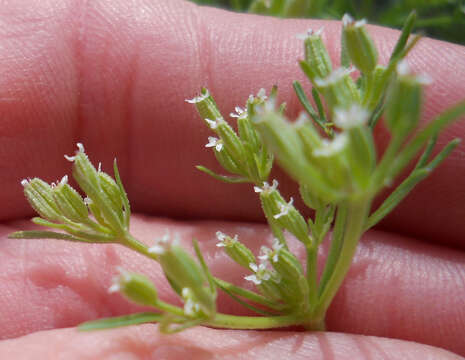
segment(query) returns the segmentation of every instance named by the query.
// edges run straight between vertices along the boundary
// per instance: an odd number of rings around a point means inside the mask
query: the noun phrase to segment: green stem
[[[267,329],[283,327],[302,324],[305,320],[302,316],[298,315],[273,316],[267,317],[258,316],[260,317],[246,316],[238,316],[223,314],[217,314],[214,318],[204,323],[204,325],[220,328],[237,329]]]
[[[311,247],[307,247],[306,250],[307,254],[306,271],[307,282],[309,290],[309,296],[310,308],[313,310],[316,306],[318,299],[318,290],[317,267],[317,247],[313,246]]]
[[[350,200],[348,204],[348,211],[347,218],[341,251],[333,272],[320,297],[318,306],[312,317],[315,319],[324,318],[325,313],[337,292],[345,277],[351,265],[357,246],[359,240],[363,232],[370,206],[371,199],[361,198],[362,199]]]

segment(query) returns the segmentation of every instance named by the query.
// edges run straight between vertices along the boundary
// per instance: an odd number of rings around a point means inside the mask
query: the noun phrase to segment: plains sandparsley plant
[[[237,107],[230,116],[237,120],[237,133],[226,121],[208,90],[203,88],[200,94],[187,102],[192,103],[211,132],[205,147],[212,152],[226,173],[218,174],[202,166],[196,168],[217,179],[229,183],[249,183],[259,199],[274,239],[272,245],[263,243],[258,254],[250,250],[236,235],[217,232],[218,248],[244,269],[244,278],[253,286],[253,290],[240,287],[214,276],[205,262],[197,242],[193,241],[195,258],[178,244],[175,234],[166,234],[147,247],[130,234],[130,206],[115,161],[114,178],[92,165],[80,143],[75,156],[66,156],[73,164],[73,176],[84,194],[84,198],[68,184],[67,177],[55,184],[49,184],[37,178],[21,181],[27,199],[40,216],[31,220],[52,230],[21,231],[11,234],[10,238],[43,238],[95,243],[118,243],[158,262],[171,286],[182,302],[181,307],[167,303],[158,298],[156,287],[147,277],[120,269],[109,290],[119,292],[135,303],[150,307],[153,311],[85,323],[79,328],[86,330],[155,322],[160,324],[160,332],[171,333],[198,325],[235,329],[265,329],[297,325],[309,330],[324,330],[326,312],[348,271],[361,236],[395,208],[410,191],[439,165],[459,143],[458,139],[453,140],[431,158],[437,137],[441,130],[465,112],[465,101],[447,110],[422,129],[417,129],[421,113],[422,88],[429,82],[427,76],[412,74],[405,57],[418,41],[418,37],[409,38],[415,15],[409,17],[387,65],[378,65],[378,54],[363,20],[356,21],[346,14],[343,19],[340,67],[335,68],[323,42],[324,32],[311,30],[299,36],[304,46],[304,58],[299,65],[312,85],[311,102],[300,83],[294,82],[294,88],[304,110],[295,121],[289,121],[285,114],[285,105],[277,103],[277,87],[267,95],[263,89],[248,98],[243,107]],[[283,198],[276,180],[269,177],[275,160],[299,186],[299,196],[314,215],[307,218],[294,206],[294,198]],[[222,291],[258,315],[254,316],[237,316],[217,312],[217,291]],[[423,151],[412,171],[377,209],[372,209],[373,198],[383,189],[392,183],[421,151]],[[372,133],[380,118],[390,133],[390,142],[383,154],[377,154]],[[288,248],[285,232],[299,241],[305,248],[306,258],[303,263]],[[318,248],[325,239],[332,242],[320,277],[317,272]]]

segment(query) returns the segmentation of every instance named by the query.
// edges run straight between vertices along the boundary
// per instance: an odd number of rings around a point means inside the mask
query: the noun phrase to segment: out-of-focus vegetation
[[[341,19],[344,13],[349,13],[357,19],[364,18],[371,23],[397,28],[401,28],[408,15],[414,9],[418,14],[415,30],[431,37],[465,45],[465,0],[356,0],[352,1],[342,0],[190,0],[200,4],[214,6],[241,12],[249,12],[281,17],[299,17],[329,19]]]

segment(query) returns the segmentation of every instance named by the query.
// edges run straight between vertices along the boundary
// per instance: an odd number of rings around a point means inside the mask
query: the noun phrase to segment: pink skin
[[[53,241],[22,241],[5,239],[9,232],[31,226],[23,219],[33,215],[22,194],[19,179],[36,175],[52,182],[71,170],[62,154],[73,154],[75,142],[83,141],[93,161],[101,160],[106,171],[116,155],[134,210],[147,215],[135,217],[132,227],[134,234],[149,244],[168,227],[179,232],[186,243],[194,236],[200,239],[215,274],[240,283],[244,273],[227,259],[215,245],[214,234],[217,229],[237,235],[257,248],[257,238],[270,240],[265,225],[249,222],[263,219],[250,185],[223,185],[194,170],[193,163],[215,168],[213,156],[203,146],[209,133],[185,99],[196,94],[201,86],[209,87],[225,115],[259,88],[279,84],[282,97],[294,115],[299,109],[291,88],[292,79],[304,80],[294,60],[302,56],[301,42],[294,35],[323,25],[331,55],[336,62],[340,22],[282,20],[233,14],[176,0],[131,2],[121,1],[14,1],[1,5],[0,109],[2,123],[0,133],[0,194],[3,205],[0,216],[5,221],[0,230],[0,337],[8,340],[0,341],[0,358],[116,358],[182,358],[185,353],[195,358],[239,356],[253,358],[284,358],[291,352],[296,358],[435,359],[459,358],[439,347],[464,356],[465,299],[464,204],[465,162],[463,158],[463,145],[382,224],[383,231],[370,231],[364,238],[351,271],[328,314],[328,329],[342,333],[248,332],[199,328],[171,337],[160,337],[154,327],[146,326],[89,334],[61,328],[74,326],[82,321],[137,310],[118,295],[106,294],[117,265],[151,275],[164,299],[175,300],[156,265],[118,246],[79,245]],[[435,81],[428,90],[424,123],[464,95],[465,48],[424,38],[408,59],[415,71],[429,73]],[[370,27],[385,62],[399,33],[384,28]],[[441,145],[464,132],[464,121],[452,125],[440,140]],[[244,313],[238,306],[221,296],[220,307],[224,312]],[[282,190],[289,194],[296,190],[289,179],[276,172]],[[386,143],[386,131],[380,128],[377,134],[380,144]],[[217,221],[190,222],[186,219],[208,219]],[[218,219],[239,220],[243,223],[227,223]],[[178,217],[177,223],[160,217]],[[296,251],[302,250],[291,240]]]

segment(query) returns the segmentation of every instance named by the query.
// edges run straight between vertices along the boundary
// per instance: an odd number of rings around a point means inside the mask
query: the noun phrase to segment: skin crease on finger
[[[465,322],[463,300],[465,296],[465,255],[457,251],[421,243],[405,237],[372,230],[365,236],[346,280],[331,307],[327,317],[329,330],[410,340],[447,349],[461,355],[465,354],[462,332]],[[117,245],[96,245],[64,243],[57,241],[23,241],[2,239],[12,229],[28,227],[27,222],[13,222],[1,229],[0,268],[0,315],[2,319],[1,338],[15,337],[41,330],[73,326],[89,319],[129,313],[138,310],[118,295],[108,295],[107,290],[118,266],[150,276],[156,284],[160,298],[172,302],[177,301],[156,264]],[[134,235],[148,244],[168,231],[172,234],[176,231],[187,249],[192,238],[201,240],[202,249],[214,275],[237,284],[246,283],[243,277],[247,272],[232,263],[216,245],[215,232],[219,229],[229,234],[238,234],[241,240],[257,253],[261,243],[257,239],[271,242],[272,238],[264,225],[243,223],[195,222],[189,223],[135,216],[132,225]],[[222,294],[218,299],[219,311],[227,313],[244,314],[243,308]],[[290,239],[291,250],[303,255],[301,246]]]
[[[0,218],[7,219],[33,215],[21,194],[19,179],[36,176],[54,181],[70,169],[61,155],[73,153],[77,140],[83,142],[91,157],[108,169],[116,155],[134,209],[147,213],[180,218],[207,218],[263,221],[258,202],[248,185],[224,185],[195,170],[194,165],[199,163],[218,170],[214,158],[204,147],[209,132],[202,124],[193,107],[183,101],[199,92],[201,85],[210,88],[225,115],[261,87],[270,88],[273,83],[279,84],[282,100],[287,101],[290,113],[294,115],[299,107],[291,88],[291,80],[298,79],[308,86],[295,61],[302,56],[302,43],[294,37],[309,27],[318,28],[324,25],[324,36],[333,59],[337,64],[340,23],[304,20],[284,20],[237,14],[198,6],[178,0],[96,1],[39,1],[14,0],[3,2],[0,11],[0,36],[2,44],[0,51],[0,114],[2,121],[0,132],[1,200],[6,206],[0,210]],[[465,181],[464,144],[460,146],[438,171],[416,189],[382,225],[384,229],[464,248],[465,192],[462,185]],[[429,74],[434,81],[428,90],[423,123],[462,98],[465,91],[465,52],[463,47],[423,38],[409,58],[412,70]],[[380,50],[381,61],[385,63],[399,32],[372,26],[370,30]],[[463,120],[451,126],[440,139],[441,145],[455,136],[465,133]],[[287,194],[295,192],[295,186],[278,171],[273,175],[280,179],[282,191]],[[386,131],[380,126],[376,133],[380,144],[386,144]],[[214,203],[205,202],[204,197],[214,199]]]
[[[62,155],[72,153],[75,141],[84,141],[93,161],[102,160],[105,170],[110,167],[113,156],[117,155],[134,209],[147,213],[184,218],[217,218],[261,220],[258,202],[251,200],[251,186],[223,186],[194,171],[193,164],[200,163],[214,167],[211,154],[202,149],[208,132],[193,111],[183,100],[194,95],[203,84],[211,89],[225,114],[260,87],[268,87],[277,82],[292,114],[296,112],[297,101],[291,94],[291,80],[302,79],[295,61],[302,54],[301,43],[294,38],[310,26],[319,27],[323,21],[288,21],[229,14],[220,10],[202,9],[180,1],[39,1],[11,0],[3,3],[0,12],[0,114],[2,121],[0,132],[0,198],[5,205],[0,211],[0,219],[10,219],[32,215],[22,195],[19,179],[37,175],[52,182],[70,170]],[[464,325],[464,257],[459,252],[420,244],[404,236],[374,232],[367,235],[348,280],[328,314],[329,329],[333,330],[396,337],[435,345],[465,355],[463,339],[460,335]],[[142,260],[113,247],[82,246],[52,242],[15,242],[1,238],[0,246],[1,302],[2,338],[17,336],[39,330],[73,325],[90,318],[125,313],[133,309],[123,300],[107,299],[106,289],[118,263],[125,261],[134,269],[146,273]],[[461,186],[464,175],[463,146],[421,187],[383,225],[388,229],[463,248],[465,194]],[[429,120],[441,110],[461,99],[464,89],[464,47],[424,39],[410,58],[413,69],[429,73],[435,81],[428,93],[424,121]],[[372,339],[346,335],[326,334],[338,359],[350,353],[350,339]],[[421,360],[431,354],[428,348],[384,339],[376,339],[372,342],[383,349],[404,346]],[[384,62],[398,33],[372,26]],[[335,60],[340,24],[324,22],[326,39]],[[134,226],[136,232],[145,226],[151,232],[143,238],[150,239],[164,232],[157,223],[144,226],[145,220]],[[441,144],[463,132],[463,122],[452,126],[441,140]],[[210,260],[219,271],[224,268],[224,256],[212,252]],[[319,344],[321,339],[312,335],[292,335],[302,339],[304,345]],[[47,339],[47,333],[37,333],[14,341],[35,344],[30,338]],[[162,293],[169,294],[158,272],[152,274]],[[183,336],[207,333],[215,339],[214,330],[197,329]],[[51,332],[65,340],[72,330]],[[288,192],[294,189],[284,177],[281,188]],[[25,227],[25,222],[5,229],[5,233]],[[245,335],[232,331],[231,341]],[[132,339],[127,330],[121,330],[122,337]],[[385,134],[381,128],[377,135],[382,143]],[[7,341],[0,351],[9,351]],[[265,340],[276,333],[264,333]],[[205,202],[204,198],[214,199],[214,203]]]

